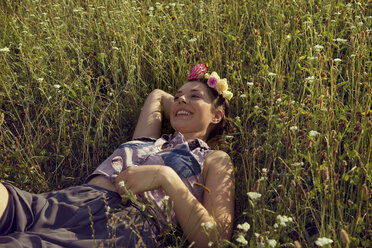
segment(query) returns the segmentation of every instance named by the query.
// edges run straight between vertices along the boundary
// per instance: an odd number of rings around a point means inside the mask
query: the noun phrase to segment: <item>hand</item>
[[[128,168],[117,176],[115,180],[115,186],[118,193],[122,196],[124,196],[122,201],[124,205],[128,198],[124,197],[129,193],[125,190],[128,190],[134,194],[140,194],[146,191],[157,189],[161,187],[164,180],[162,180],[163,177],[170,168],[165,166],[155,165],[144,165],[142,166],[133,166]]]

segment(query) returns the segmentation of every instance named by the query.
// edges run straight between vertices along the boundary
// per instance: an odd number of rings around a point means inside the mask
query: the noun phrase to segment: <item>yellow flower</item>
[[[233,93],[227,90],[225,90],[224,92],[223,90],[222,96],[226,99],[230,100],[233,96]]]
[[[219,94],[221,94],[228,89],[227,79],[225,78],[223,79],[218,80],[216,87],[216,91],[217,90]]]

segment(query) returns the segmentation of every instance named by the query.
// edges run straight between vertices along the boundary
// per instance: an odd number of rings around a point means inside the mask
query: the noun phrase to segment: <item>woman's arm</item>
[[[132,139],[143,137],[147,137],[158,138],[160,137],[162,122],[162,109],[165,118],[169,120],[170,108],[173,101],[173,96],[170,94],[158,89],[156,89],[150,93],[145,102],[141,111],[134,133]]]
[[[171,168],[167,166],[153,165],[147,165],[129,168],[120,174],[116,179],[116,187],[119,193],[124,193],[122,189],[118,185],[119,181],[124,180],[126,188],[130,190],[135,194],[150,190],[156,189],[161,187],[170,198],[172,200],[175,213],[184,233],[190,242],[195,242],[196,247],[207,247],[209,241],[215,241],[220,238],[225,239],[230,239],[232,232],[232,226],[234,211],[234,184],[233,167],[230,158],[225,152],[219,151],[214,151],[205,159],[203,172],[205,179],[205,186],[209,189],[204,194],[203,203],[200,203],[192,194],[175,171]],[[209,237],[203,232],[201,223],[216,223],[216,227],[211,230]]]

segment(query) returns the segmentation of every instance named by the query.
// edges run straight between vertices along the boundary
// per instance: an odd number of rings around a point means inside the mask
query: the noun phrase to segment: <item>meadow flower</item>
[[[339,58],[336,58],[335,57],[334,62],[340,62],[343,61]]]
[[[39,82],[43,82],[44,80],[44,78],[38,78],[37,81]]]
[[[270,72],[269,71],[268,76],[276,76],[276,73]]]
[[[247,245],[248,243],[248,241],[243,237],[245,236],[239,235],[236,239],[236,241],[244,245]]]
[[[314,137],[320,134],[320,133],[314,130],[312,130],[309,132],[309,136],[312,137]]]
[[[5,48],[0,48],[0,52],[5,52],[3,53],[10,52],[10,49],[7,47],[3,47]]]
[[[333,41],[338,42],[343,42],[341,43],[346,42],[348,41],[345,39],[339,38],[335,38],[337,39],[333,39]]]
[[[311,83],[314,81],[315,77],[314,76],[310,76],[306,78],[305,79],[305,80]]]
[[[125,183],[122,179],[121,181],[119,181],[118,185],[120,186],[118,187],[125,188]]]
[[[248,192],[247,194],[250,199],[252,200],[256,200],[260,198],[261,196],[261,194],[256,192]]]
[[[216,223],[210,222],[204,222],[206,223],[201,223],[201,226],[207,231],[213,230],[211,229],[214,228],[215,224]]]
[[[196,38],[191,38],[193,39],[189,39],[188,43],[189,41],[191,43],[196,41],[198,39]]]
[[[238,97],[242,98],[246,98],[248,96],[246,94],[242,94]]]
[[[314,47],[315,51],[320,52],[323,48],[324,50],[324,46],[320,45],[315,45]]]
[[[285,227],[286,225],[287,227],[287,223],[292,222],[293,222],[293,221],[292,217],[288,217],[284,215],[278,215],[276,218],[279,222],[280,225]]]
[[[302,166],[305,164],[302,162],[294,162],[296,163],[292,163],[291,166],[296,167]]]
[[[255,109],[259,109],[259,106],[255,105],[257,106],[254,106]]]
[[[277,243],[277,241],[273,239],[270,239],[266,238],[266,241],[269,246],[273,248],[276,247]]]
[[[290,129],[291,131],[295,131],[299,129],[298,128],[297,126],[291,126]]]
[[[247,82],[248,87],[249,86],[253,86],[255,84],[252,82]]]
[[[57,84],[53,85],[53,87],[57,89],[61,88],[61,85]]]
[[[154,9],[154,7],[149,7],[149,11],[153,11]]]
[[[330,239],[325,237],[320,237],[322,238],[318,238],[315,242],[316,245],[321,247],[326,245],[334,243],[332,242],[334,241]]]
[[[283,99],[279,98],[275,101],[278,103],[282,102],[282,100]]]
[[[250,228],[250,224],[246,222],[242,224],[238,224],[237,227],[239,229],[244,230],[242,231],[247,232]]]

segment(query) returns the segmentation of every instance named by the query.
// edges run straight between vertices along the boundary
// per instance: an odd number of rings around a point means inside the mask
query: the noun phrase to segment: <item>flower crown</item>
[[[196,64],[192,69],[188,76],[188,81],[190,81],[203,78],[208,79],[207,84],[210,87],[216,90],[223,97],[228,100],[232,99],[233,94],[232,92],[228,90],[227,78],[221,79],[220,79],[219,75],[214,71],[210,74],[207,73],[208,68],[203,64]]]

